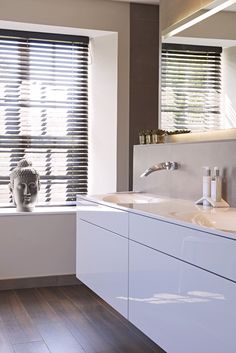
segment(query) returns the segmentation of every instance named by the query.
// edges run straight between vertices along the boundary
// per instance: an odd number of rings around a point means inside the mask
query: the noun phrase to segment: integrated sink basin
[[[202,206],[196,206],[194,202],[190,200],[176,199],[143,192],[119,192],[100,195],[93,195],[90,199],[95,200],[102,201],[106,203],[111,203],[130,209],[134,212],[137,212],[143,214],[148,214],[160,217],[165,220],[173,220],[185,222],[199,226],[227,232],[236,233],[236,208],[213,208],[209,207],[205,208]]]
[[[106,202],[116,203],[121,204],[128,204],[153,203],[157,203],[161,201],[162,199],[157,196],[151,194],[135,192],[126,192],[124,193],[119,193],[107,194],[103,196],[102,195],[102,200]]]
[[[205,227],[217,229],[224,231],[231,232],[236,232],[235,210],[227,209],[210,209],[205,211],[187,212],[171,212],[171,216],[177,219],[195,224]]]

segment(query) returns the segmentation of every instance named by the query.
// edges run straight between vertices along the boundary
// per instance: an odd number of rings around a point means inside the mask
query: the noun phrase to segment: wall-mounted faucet
[[[152,173],[156,171],[165,170],[173,170],[178,169],[179,165],[177,162],[169,161],[167,162],[162,162],[152,166],[145,170],[140,176],[141,177],[147,176]]]

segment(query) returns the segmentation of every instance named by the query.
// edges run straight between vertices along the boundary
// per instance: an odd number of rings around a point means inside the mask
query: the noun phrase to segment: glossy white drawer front
[[[191,263],[230,279],[236,281],[236,241],[186,227],[134,214],[130,214],[129,224],[130,238],[141,243]]]
[[[128,213],[124,211],[112,207],[108,207],[101,205],[95,204],[91,206],[84,206],[78,207],[77,217],[81,219],[94,224],[121,235],[128,237]]]
[[[129,256],[130,271],[129,280],[129,320],[165,350],[169,353],[236,353],[236,347],[236,284],[228,280],[224,279],[191,265],[131,241]]]
[[[84,283],[114,308],[127,318],[127,309],[128,305],[126,300],[120,299],[128,296],[128,239],[122,237],[109,231],[93,225],[82,220],[79,220],[77,227],[76,254],[77,254],[76,267],[76,276]]]

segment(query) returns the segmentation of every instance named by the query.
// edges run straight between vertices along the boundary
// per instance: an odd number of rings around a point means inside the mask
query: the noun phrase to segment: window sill
[[[35,207],[34,211],[32,212],[19,212],[14,208],[0,208],[0,216],[29,216],[40,215],[59,214],[75,214],[76,212],[76,206],[58,206],[52,207]]]

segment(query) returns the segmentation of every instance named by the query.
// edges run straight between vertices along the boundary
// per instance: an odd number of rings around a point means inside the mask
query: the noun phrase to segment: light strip
[[[164,33],[162,37],[164,39],[171,37],[188,28],[213,15],[236,3],[236,0],[228,0],[222,3],[202,14],[194,18],[172,30],[170,30],[171,26],[162,32]],[[174,26],[178,25],[179,24],[175,24]]]

